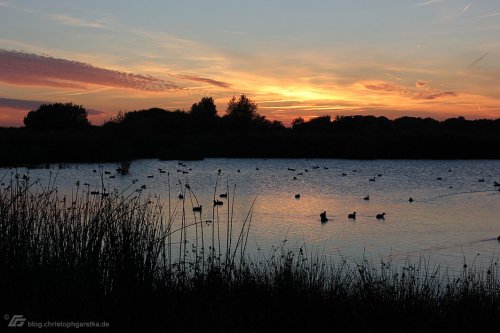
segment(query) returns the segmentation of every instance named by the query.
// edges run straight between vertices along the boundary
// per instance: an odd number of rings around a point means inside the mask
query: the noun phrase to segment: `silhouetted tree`
[[[54,104],[44,104],[34,111],[30,111],[24,119],[24,123],[27,128],[40,129],[55,129],[78,128],[90,127],[90,124],[87,118],[87,111],[82,106],[71,103],[56,103]]]
[[[140,136],[147,136],[156,133],[172,134],[184,132],[189,126],[189,117],[187,113],[179,110],[170,111],[159,108],[149,108],[151,109],[126,112],[123,118],[119,124],[119,128],[123,129],[126,135],[131,135],[133,133]]]
[[[257,104],[253,101],[249,99],[244,95],[242,95],[237,99],[234,95],[228,105],[226,112],[228,116],[232,118],[244,120],[244,119],[249,120],[253,120],[258,117],[257,110]]]
[[[301,117],[297,118],[292,121],[292,129],[295,130],[301,130],[305,122],[305,120]]]
[[[203,97],[200,101],[192,105],[191,109],[189,113],[194,119],[201,120],[207,120],[209,121],[215,119],[217,113],[216,106],[212,97]]]

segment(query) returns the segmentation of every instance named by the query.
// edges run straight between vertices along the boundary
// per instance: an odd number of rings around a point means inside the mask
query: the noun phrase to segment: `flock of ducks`
[[[326,214],[326,210],[320,214],[320,219],[322,223],[328,222],[329,220]],[[378,220],[385,220],[386,213],[385,212],[376,214],[375,218]],[[347,214],[347,218],[351,220],[356,220],[356,212]],[[368,179],[371,183],[376,181],[376,177],[383,177],[380,173]],[[415,200],[411,197],[409,197],[408,202],[412,204]],[[496,181],[494,183],[494,187],[500,187],[500,183]],[[300,199],[302,195],[298,194],[294,194],[296,199]],[[362,199],[366,201],[370,200],[370,196],[368,195]],[[485,178],[480,178],[477,182],[485,182]],[[287,171],[296,171],[296,169],[292,168],[288,168]],[[313,166],[312,169],[319,169],[319,166]],[[304,175],[300,171],[297,175],[298,176]],[[344,172],[340,175],[347,176],[347,173]],[[442,180],[442,177],[437,177],[436,180]],[[297,176],[293,176],[293,180],[297,180]],[[356,173],[357,171],[355,168],[352,172]],[[308,169],[304,169],[304,172],[308,172]],[[453,172],[450,168],[447,172]],[[498,236],[498,241],[500,241],[500,236]],[[324,169],[328,169],[326,166]],[[449,187],[452,188],[452,186]]]
[[[187,174],[192,171],[192,167],[187,170],[187,166],[182,162],[178,162],[178,166],[185,168],[176,170],[178,173]],[[320,219],[322,223],[328,222],[329,220],[326,214],[326,210],[320,214]],[[374,215],[377,220],[385,220],[386,213],[385,212]],[[296,174],[292,179],[297,180],[297,176],[302,176],[310,170],[305,168],[303,172],[301,171]],[[375,182],[377,178],[382,177],[382,174],[378,173],[367,180],[371,182]],[[220,200],[216,199],[212,201],[214,206],[221,206],[225,203]],[[347,219],[356,220],[356,212],[352,212],[347,215]],[[202,205],[193,207],[192,211],[202,213]],[[121,175],[127,174],[128,171],[118,167],[116,170]],[[104,175],[109,175],[109,178],[116,178],[110,171],[104,171]],[[106,197],[107,193],[99,193],[99,191],[91,191],[90,194],[95,195],[101,194]],[[162,174],[167,172],[165,169],[157,168],[159,173]],[[218,196],[221,198],[227,198],[227,193],[223,193]],[[287,167],[288,171],[296,172],[298,169]],[[178,195],[178,200],[183,200],[184,196],[182,193]],[[295,194],[295,199],[301,199],[301,193]],[[311,170],[316,170],[320,169],[320,166],[314,165]],[[366,201],[370,200],[370,196],[367,195],[362,199]],[[500,183],[495,180],[494,185],[496,187],[500,187]],[[411,203],[415,200],[411,197],[407,201]],[[480,178],[478,182],[485,182],[484,178]],[[341,176],[347,176],[347,172],[343,172]],[[154,175],[148,175],[147,178],[154,178]],[[147,185],[142,185],[141,190],[145,189]],[[353,168],[352,172],[355,173],[359,171]],[[218,169],[218,175],[221,175],[221,169]],[[436,180],[442,180],[442,177],[436,177]],[[134,178],[133,183],[135,184],[138,180]],[[324,171],[329,167],[323,166]],[[98,172],[94,168],[93,173]],[[241,169],[237,169],[238,174]],[[259,170],[258,166],[255,170]],[[78,181],[76,185],[80,185]],[[450,173],[453,170],[449,169]],[[89,185],[87,182],[85,185]],[[185,186],[189,188],[188,185]],[[499,240],[500,242],[500,235]]]
[[[329,221],[328,217],[326,215],[326,211],[325,211],[321,213],[320,214],[320,219],[322,223],[325,223]],[[385,217],[386,213],[384,212],[376,215],[376,219],[379,220],[385,220]],[[356,218],[356,212],[352,212],[354,213],[349,213],[347,217],[349,218],[347,219],[355,220]]]

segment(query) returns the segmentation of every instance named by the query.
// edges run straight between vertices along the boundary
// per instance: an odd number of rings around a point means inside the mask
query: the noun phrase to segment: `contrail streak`
[[[487,52],[473,62],[466,67],[467,69],[471,68],[477,64],[482,60],[488,55],[488,52]]]
[[[429,5],[445,1],[446,0],[430,0],[423,2],[413,5],[413,7],[420,7]]]

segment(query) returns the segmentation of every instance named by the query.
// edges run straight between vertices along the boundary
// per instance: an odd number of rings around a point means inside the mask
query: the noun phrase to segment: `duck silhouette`
[[[377,214],[376,217],[376,219],[380,220],[384,220],[385,218],[386,213],[380,213],[382,214]]]
[[[324,223],[328,221],[328,218],[326,216],[326,211],[324,211],[324,212],[320,214],[321,222]]]
[[[356,219],[356,212],[355,212],[348,214],[348,218],[351,219]]]

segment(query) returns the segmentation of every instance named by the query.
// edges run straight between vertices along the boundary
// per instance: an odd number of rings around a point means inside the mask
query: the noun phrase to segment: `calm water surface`
[[[500,193],[494,182],[500,182],[500,160],[482,161],[382,160],[368,161],[324,159],[208,159],[201,161],[185,161],[183,166],[176,161],[140,160],[132,162],[129,175],[123,176],[116,173],[117,164],[103,164],[101,169],[112,172],[104,175],[105,186],[132,192],[146,184],[145,192],[159,195],[165,202],[165,211],[168,215],[168,181],[170,177],[171,203],[174,208],[183,184],[188,183],[203,207],[202,220],[212,220],[213,197],[218,168],[222,170],[218,182],[217,195],[227,192],[227,183],[231,194],[235,185],[234,221],[236,229],[240,226],[255,199],[248,245],[250,253],[255,254],[259,251],[270,251],[273,245],[278,245],[286,238],[288,246],[294,248],[305,244],[309,250],[332,256],[343,255],[352,258],[360,258],[364,255],[375,261],[390,258],[397,263],[408,259],[417,260],[422,256],[434,264],[454,268],[461,267],[465,259],[470,265],[475,259],[477,266],[486,265],[500,256],[500,243],[495,239],[500,233]],[[51,169],[1,169],[2,174],[29,172],[31,178],[47,181],[49,177],[55,178],[55,184],[62,192],[74,189],[77,181],[90,183],[90,190],[101,188],[101,178],[97,164],[78,164],[62,168],[53,165]],[[225,204],[218,208],[220,222],[225,224],[227,217],[227,199],[221,199]],[[186,196],[188,223],[196,217],[191,211],[191,198]],[[321,223],[319,213],[327,211],[328,223]],[[386,212],[385,220],[376,220],[376,214]],[[348,219],[347,214],[357,212],[355,221]],[[170,173],[159,173],[158,167]],[[362,200],[368,194],[371,200]],[[221,228],[221,239],[225,233]],[[300,193],[300,200],[294,197]]]

